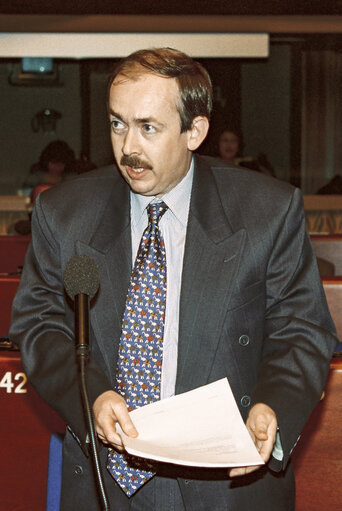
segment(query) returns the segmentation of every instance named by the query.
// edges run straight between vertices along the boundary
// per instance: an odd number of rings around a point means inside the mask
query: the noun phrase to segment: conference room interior
[[[337,426],[342,419],[340,394],[342,378],[342,193],[317,194],[323,186],[342,178],[342,16],[307,14],[302,16],[220,15],[213,12],[203,24],[203,31],[199,33],[197,16],[164,13],[160,20],[156,14],[151,15],[148,30],[141,27],[140,14],[124,13],[117,16],[106,13],[99,14],[97,20],[91,15],[59,17],[48,14],[39,30],[36,15],[18,15],[15,22],[13,13],[0,15],[0,41],[5,34],[7,50],[0,49],[0,85],[2,110],[0,185],[0,400],[5,419],[0,428],[4,449],[0,464],[3,511],[53,509],[46,506],[49,491],[48,476],[51,465],[50,439],[57,433],[62,434],[66,425],[41,399],[27,380],[20,361],[20,353],[8,337],[11,304],[20,279],[26,250],[31,238],[29,231],[20,234],[14,226],[21,221],[29,223],[32,208],[31,189],[25,185],[25,178],[45,147],[52,141],[63,140],[73,149],[76,159],[85,158],[97,168],[113,163],[106,104],[107,78],[114,64],[122,55],[119,42],[129,35],[143,34],[150,47],[161,34],[168,37],[168,46],[184,45],[181,49],[187,50],[188,36],[211,36],[210,48],[215,46],[215,37],[225,35],[260,37],[260,51],[258,38],[249,40],[254,47],[249,51],[237,36],[235,50],[224,46],[220,55],[194,55],[209,71],[213,81],[214,106],[209,135],[198,151],[218,158],[218,138],[223,129],[238,129],[243,135],[242,158],[247,167],[252,162],[268,162],[276,179],[286,181],[302,189],[308,231],[319,262],[322,280],[331,313],[336,325],[340,343],[331,361],[329,376],[324,394],[312,415],[293,454],[297,488],[297,511],[338,509],[341,501],[342,449]],[[27,55],[25,45],[29,34],[42,34],[49,36],[59,35],[61,48],[52,56]],[[79,54],[71,56],[67,36],[80,35],[82,41],[95,36],[99,55]],[[101,36],[117,35],[111,56],[101,53]],[[10,34],[23,38],[23,54],[12,55]],[[19,458],[21,476],[17,478],[17,463],[11,460]]]

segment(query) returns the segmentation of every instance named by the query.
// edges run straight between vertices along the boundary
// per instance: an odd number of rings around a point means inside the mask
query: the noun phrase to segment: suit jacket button
[[[246,395],[245,395],[241,398],[240,402],[243,407],[248,407],[250,405],[251,401],[251,400],[250,396]]]
[[[74,469],[74,473],[77,475],[82,475],[83,471],[83,468],[81,466],[77,465],[75,465]]]
[[[247,346],[249,344],[250,340],[248,335],[244,334],[240,336],[238,341],[241,346]]]

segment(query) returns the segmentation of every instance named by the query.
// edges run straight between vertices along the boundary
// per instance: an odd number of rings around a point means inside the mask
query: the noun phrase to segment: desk
[[[310,233],[333,234],[342,234],[342,195],[307,195],[303,197],[307,228]]]
[[[31,385],[25,379],[18,352],[2,351],[0,355],[0,379],[3,385],[0,389],[0,405],[2,412],[0,427],[1,448],[0,467],[1,511],[45,511],[45,506],[48,453],[48,445],[51,432],[64,432],[64,423],[54,411],[42,401]],[[324,511],[340,509],[342,498],[342,444],[341,440],[342,408],[341,394],[342,382],[342,359],[332,359],[329,378],[326,387],[325,398],[318,404],[304,430],[302,436],[293,454],[293,459],[297,488],[297,504],[296,511]]]
[[[316,256],[330,262],[334,265],[334,276],[342,276],[342,235],[340,234],[334,235],[311,235],[311,239],[315,252]]]
[[[0,273],[16,273],[20,267],[23,267],[26,253],[29,244],[31,240],[31,235],[8,235],[4,236],[0,236]]]
[[[7,276],[0,276],[0,337],[4,337],[7,336],[9,330],[12,304],[14,298],[20,281],[20,275],[11,275]]]
[[[45,511],[48,450],[50,435],[54,432],[64,432],[65,428],[64,423],[61,419],[38,395],[34,389],[27,381],[21,365],[19,352],[0,351],[0,407],[1,411],[0,430],[1,445],[0,466],[0,511]]]
[[[19,220],[28,219],[28,213],[31,208],[30,201],[30,197],[22,196],[0,196],[0,234],[6,235],[11,224],[13,224]]]
[[[325,390],[325,397],[316,407],[304,429],[300,440],[293,453],[292,457],[296,480],[297,491],[296,506],[296,511],[336,511],[342,508],[342,443],[341,439],[342,407],[341,393],[342,387],[342,358],[332,359],[329,376]]]

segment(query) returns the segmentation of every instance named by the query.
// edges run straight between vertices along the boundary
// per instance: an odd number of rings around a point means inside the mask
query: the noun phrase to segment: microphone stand
[[[104,511],[110,510],[105,488],[99,459],[97,435],[96,437],[93,415],[89,400],[86,378],[86,368],[89,357],[89,295],[82,293],[75,295],[75,307],[74,311],[75,317],[75,333],[76,355],[79,367],[80,387],[83,407],[85,415],[90,442],[92,459],[94,466],[95,476],[101,503],[101,509]]]

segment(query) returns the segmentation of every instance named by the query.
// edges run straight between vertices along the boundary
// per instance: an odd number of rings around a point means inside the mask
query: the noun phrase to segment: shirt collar
[[[170,211],[182,224],[186,226],[187,222],[194,171],[194,160],[192,158],[189,170],[183,179],[172,189],[162,197],[162,199],[168,207]],[[131,189],[130,193],[131,203],[131,220],[133,225],[137,225],[140,221],[149,203],[159,199],[153,196],[145,196],[135,193]]]

